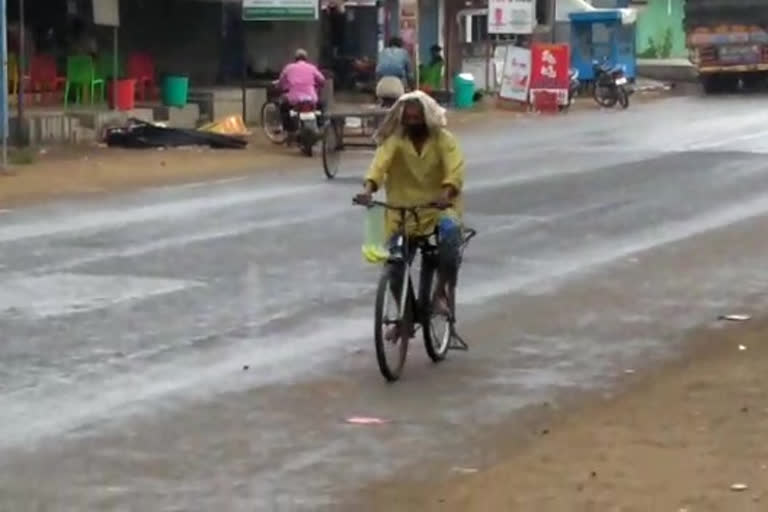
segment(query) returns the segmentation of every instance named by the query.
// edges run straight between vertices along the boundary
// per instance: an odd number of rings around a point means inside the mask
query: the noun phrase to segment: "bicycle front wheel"
[[[393,289],[400,289],[403,283],[394,283],[395,279],[402,278],[388,265],[383,272],[379,282],[376,297],[374,321],[374,336],[377,360],[381,373],[387,381],[392,382],[399,380],[406,359],[411,327],[407,313],[401,316],[399,305],[400,298],[394,294]]]

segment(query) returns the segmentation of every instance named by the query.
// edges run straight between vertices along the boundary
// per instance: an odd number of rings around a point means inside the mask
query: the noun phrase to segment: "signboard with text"
[[[319,0],[243,0],[242,7],[243,20],[248,21],[311,21],[319,19]]]
[[[531,102],[535,104],[536,98],[541,94],[551,94],[556,96],[558,105],[567,105],[570,76],[570,47],[566,44],[543,44],[537,43],[532,45],[531,54],[531,73],[530,94]]]
[[[570,47],[566,44],[548,44],[534,43],[531,49],[531,89],[563,89],[568,90],[570,78],[569,74],[570,68]]]
[[[488,34],[532,34],[536,25],[535,16],[535,0],[488,0]]]
[[[93,16],[94,24],[99,25],[117,27],[120,25],[119,14],[119,0],[93,0],[92,6],[93,8]]]
[[[530,82],[531,60],[531,52],[529,49],[513,46],[509,46],[506,51],[499,92],[499,96],[504,99],[523,102],[527,102]]]

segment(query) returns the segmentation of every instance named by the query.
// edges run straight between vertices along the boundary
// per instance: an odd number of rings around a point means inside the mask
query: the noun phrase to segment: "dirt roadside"
[[[12,167],[10,175],[0,175],[0,208],[9,208],[58,198],[91,196],[146,187],[227,178],[267,170],[287,170],[316,166],[319,177],[323,175],[320,158],[307,159],[294,148],[276,146],[267,141],[258,127],[253,127],[254,134],[249,138],[249,146],[243,150],[215,150],[195,147],[160,150],[129,150],[110,148],[100,145],[47,147],[30,149],[33,155],[33,163]],[[495,113],[487,108],[451,115],[451,124],[460,130],[482,121],[510,119],[512,114],[505,112]]]
[[[257,127],[246,150],[214,150],[199,148],[185,148],[164,150],[124,150],[102,147],[96,145],[36,148],[31,150],[33,163],[14,166],[9,175],[0,174],[0,210],[59,198],[86,197],[147,187],[228,178],[271,169],[289,170],[301,167],[317,166],[318,177],[322,175],[321,163],[318,158],[310,160],[302,156],[295,149],[275,146],[268,142]],[[471,111],[449,112],[449,126],[459,132],[477,125],[507,121],[527,115],[521,112],[512,112],[495,108],[490,101]],[[668,95],[660,92],[651,92],[636,96],[642,102]],[[579,111],[593,108],[590,98],[585,98],[576,106]]]
[[[614,399],[592,398],[562,414],[540,413],[532,423],[524,425],[534,433],[523,437],[510,434],[522,425],[510,426],[507,431],[495,434],[484,449],[495,454],[500,462],[487,468],[456,469],[448,480],[381,483],[364,491],[356,501],[368,510],[467,512],[509,511],[522,512],[729,512],[754,512],[768,510],[768,445],[763,441],[768,428],[768,347],[768,318],[715,330],[707,330],[692,334],[690,357],[647,375],[627,374],[628,388]],[[746,484],[746,490],[731,489],[734,484]]]

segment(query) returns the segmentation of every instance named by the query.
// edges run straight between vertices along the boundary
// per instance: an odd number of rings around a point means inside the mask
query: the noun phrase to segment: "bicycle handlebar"
[[[373,200],[366,203],[362,203],[354,197],[353,204],[366,207],[379,206],[390,210],[403,211],[409,211],[414,212],[423,209],[436,209],[441,210],[446,208],[434,202],[427,203],[422,205],[408,206],[403,206],[393,205],[385,202]]]

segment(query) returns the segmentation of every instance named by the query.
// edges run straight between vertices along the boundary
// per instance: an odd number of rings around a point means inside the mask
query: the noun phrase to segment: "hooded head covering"
[[[405,103],[414,100],[418,100],[422,105],[425,117],[426,124],[430,132],[444,128],[447,124],[446,115],[446,110],[442,107],[429,95],[421,91],[414,91],[401,96],[386,115],[379,128],[374,135],[374,140],[378,145],[391,136],[400,132],[402,124],[402,116]]]

